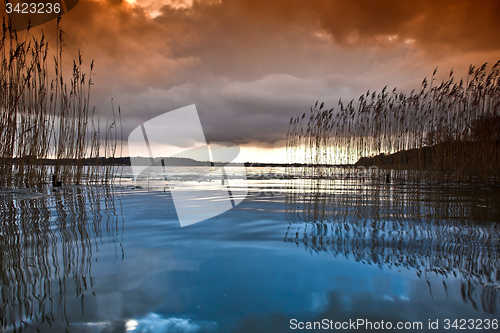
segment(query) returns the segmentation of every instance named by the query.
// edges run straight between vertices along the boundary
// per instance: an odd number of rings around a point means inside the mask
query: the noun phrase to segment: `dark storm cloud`
[[[319,26],[331,35],[337,43],[347,46],[358,46],[366,43],[371,45],[380,43],[380,37],[397,36],[402,41],[406,39],[415,39],[420,46],[428,48],[441,48],[445,47],[465,51],[499,49],[500,41],[497,37],[500,30],[500,21],[498,17],[500,13],[500,3],[496,1],[486,1],[480,2],[467,0],[441,1],[432,0],[412,1],[383,0],[379,1],[363,0],[344,1],[340,0],[285,1],[243,0],[235,2],[241,5],[243,13],[247,12],[257,19],[274,19],[287,23],[301,22],[312,27]]]
[[[500,56],[500,19],[500,3],[495,1],[347,1],[323,0],[303,1],[243,0],[221,1],[198,1],[178,9],[149,0],[140,0],[135,4],[115,0],[101,1],[81,0],[77,7],[63,17],[67,59],[76,58],[77,49],[81,49],[85,60],[95,59],[95,72],[92,99],[102,114],[109,111],[111,98],[122,107],[126,134],[141,123],[166,111],[196,103],[208,140],[241,143],[274,143],[284,139],[289,118],[306,111],[317,100],[325,100],[327,107],[335,107],[338,99],[349,100],[369,90],[379,90],[386,85],[411,91],[438,65],[446,72],[452,67],[467,69],[470,62],[496,61]],[[47,25],[45,29],[49,34],[54,30]],[[155,18],[149,15],[155,10]]]

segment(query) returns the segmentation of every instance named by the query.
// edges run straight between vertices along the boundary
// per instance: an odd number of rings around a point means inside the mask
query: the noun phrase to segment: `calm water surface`
[[[57,191],[43,194],[28,190],[1,193],[0,273],[1,321],[5,331],[89,332],[289,332],[291,319],[306,323],[326,319],[338,322],[361,319],[374,322],[422,322],[424,331],[456,331],[445,327],[445,319],[454,319],[499,320],[500,300],[500,189],[483,186],[430,185],[357,183],[344,181],[249,180],[250,192],[246,199],[235,208],[207,221],[181,228],[168,191],[128,186],[114,187],[64,187]],[[429,321],[439,321],[437,330],[428,330]]]

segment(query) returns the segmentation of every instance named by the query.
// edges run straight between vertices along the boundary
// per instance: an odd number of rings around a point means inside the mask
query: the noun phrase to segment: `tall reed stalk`
[[[90,66],[89,78],[82,70],[83,61],[81,54],[73,64],[72,74],[68,85],[63,78],[63,52],[64,40],[59,18],[57,22],[58,39],[54,61],[54,73],[49,75],[48,64],[49,49],[44,34],[39,38],[31,37],[29,28],[22,41],[9,22],[3,21],[0,43],[0,187],[27,187],[42,186],[52,174],[56,181],[65,184],[79,184],[84,181],[109,180],[113,174],[109,164],[101,176],[97,177],[97,162],[87,167],[84,159],[99,161],[100,151],[100,134],[99,125],[95,126],[94,111],[90,112],[90,92],[93,61]],[[116,150],[116,126],[113,118],[113,124],[107,129],[105,139],[105,157],[113,157]],[[52,168],[47,165],[48,159],[52,159]]]
[[[500,91],[500,60],[487,71],[487,64],[477,67],[471,65],[466,80],[456,81],[451,70],[449,77],[438,85],[434,84],[437,67],[429,82],[425,77],[418,91],[413,91],[408,95],[394,89],[391,93],[386,87],[379,93],[369,91],[356,101],[352,100],[346,104],[339,100],[338,108],[324,109],[324,103],[314,105],[310,111],[290,120],[287,136],[287,154],[289,163],[302,163],[314,167],[306,169],[308,176],[327,177],[318,165],[373,164],[398,170],[406,169],[399,174],[407,176],[412,173],[418,177],[433,175],[442,178],[475,180],[480,179],[498,179],[500,174]]]

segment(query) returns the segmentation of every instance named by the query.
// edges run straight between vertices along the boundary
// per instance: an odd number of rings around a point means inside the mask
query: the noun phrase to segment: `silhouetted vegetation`
[[[338,109],[324,109],[324,103],[316,103],[308,115],[304,114],[290,120],[287,138],[288,163],[305,163],[310,166],[325,165],[353,164],[359,161],[359,165],[375,165],[397,169],[408,169],[420,172],[419,177],[449,178],[455,180],[497,180],[500,175],[500,86],[499,61],[487,71],[487,64],[477,67],[471,65],[466,80],[455,81],[452,70],[447,80],[435,85],[436,68],[429,82],[425,77],[418,92],[413,91],[408,95],[394,89],[391,94],[386,87],[379,93],[369,91],[360,97],[357,102],[353,100],[345,105],[340,99]],[[328,176],[313,167],[308,174],[315,176]],[[370,161],[365,158],[378,156]],[[408,173],[399,173],[402,177]]]
[[[49,75],[49,49],[45,37],[36,38],[30,35],[29,28],[22,41],[10,24],[3,21],[0,42],[0,187],[23,187],[42,186],[51,174],[64,184],[109,180],[112,166],[106,166],[102,169],[85,167],[81,161],[85,158],[98,159],[102,149],[106,158],[114,156],[116,151],[117,133],[115,114],[113,110],[113,121],[110,125],[106,124],[104,147],[101,147],[101,136],[98,119],[94,118],[94,110],[90,109],[90,90],[93,61],[88,76],[82,70],[83,61],[81,55],[73,63],[72,74],[68,84],[63,78],[62,57],[64,41],[58,18],[57,23],[58,36],[54,61],[54,73]],[[56,163],[51,167],[38,162],[52,157]],[[68,159],[76,162],[71,164],[57,162]]]

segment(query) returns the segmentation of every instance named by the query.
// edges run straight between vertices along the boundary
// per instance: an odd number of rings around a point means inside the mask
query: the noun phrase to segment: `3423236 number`
[[[486,319],[454,319],[456,320],[444,319],[444,329],[449,329],[464,330],[468,329],[475,330],[485,329],[486,330],[491,329],[496,330],[499,328],[498,319],[492,319],[494,320]]]
[[[27,14],[29,13],[34,14],[38,13],[39,14],[47,14],[56,13],[56,14],[61,12],[61,7],[60,3],[19,3],[15,4],[15,6],[11,3],[6,3],[6,12],[9,14],[14,13]]]

